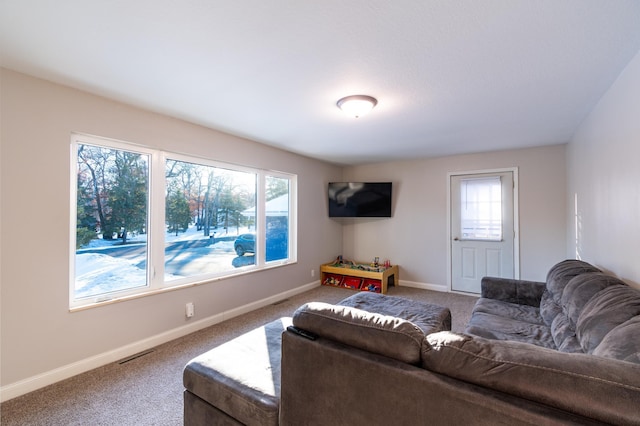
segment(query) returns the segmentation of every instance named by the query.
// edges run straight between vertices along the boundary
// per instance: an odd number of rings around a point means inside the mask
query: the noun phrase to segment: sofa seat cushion
[[[508,340],[527,343],[552,349],[556,349],[549,327],[520,320],[482,312],[478,312],[473,314],[465,331],[465,333],[489,339],[502,340]]]
[[[533,306],[514,303],[505,302],[498,300],[487,298],[481,298],[476,301],[472,314],[479,312],[490,314],[506,318],[514,319],[532,324],[545,325],[544,321],[540,315],[539,308]]]
[[[291,323],[291,318],[281,318],[247,333],[221,345],[191,360],[185,368],[183,376],[184,385],[187,391],[245,425],[278,425],[279,418],[281,366],[281,337],[283,332]]]
[[[549,327],[544,322],[537,307],[512,303],[486,298],[480,298],[475,304],[470,321],[465,331],[466,333],[487,338],[501,340],[513,340],[556,349]]]
[[[478,385],[504,392],[604,422],[616,424],[640,424],[640,410],[629,410],[640,400],[640,365],[583,354],[572,354],[512,341],[499,341],[449,332],[439,332],[426,337],[427,344],[423,345],[423,367],[432,371]]]
[[[424,334],[440,331],[451,330],[451,315],[449,309],[438,305],[423,302],[399,297],[384,295],[378,293],[366,292],[359,292],[339,302],[338,305],[351,307],[374,313],[400,318],[409,321],[419,327]]]

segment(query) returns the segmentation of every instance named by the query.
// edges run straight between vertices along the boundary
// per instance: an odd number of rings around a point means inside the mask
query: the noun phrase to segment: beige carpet
[[[183,424],[182,371],[187,362],[196,356],[222,343],[265,323],[284,316],[290,316],[297,307],[309,301],[337,302],[353,294],[348,290],[326,287],[318,287],[308,292],[215,325],[159,346],[148,354],[124,363],[113,363],[52,385],[6,402],[0,405],[0,422],[1,426],[20,425],[156,425],[163,426]],[[405,287],[390,287],[389,295],[415,299],[450,307],[452,314],[454,331],[462,331],[469,319],[471,310],[476,298],[463,295],[436,292]]]

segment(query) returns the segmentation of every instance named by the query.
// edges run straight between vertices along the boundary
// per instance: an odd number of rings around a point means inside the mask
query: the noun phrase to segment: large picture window
[[[202,282],[294,261],[295,189],[296,179],[294,175],[226,164],[204,159],[140,148],[132,145],[90,136],[74,134],[72,138],[72,157],[73,163],[72,186],[74,190],[73,205],[70,304],[72,308],[158,291],[171,287]]]

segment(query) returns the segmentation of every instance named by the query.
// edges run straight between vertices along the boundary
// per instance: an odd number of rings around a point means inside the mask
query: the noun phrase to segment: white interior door
[[[514,187],[514,171],[502,171],[493,173],[482,173],[450,175],[450,230],[451,290],[480,294],[480,282],[483,276],[492,276],[508,278],[514,278],[516,273],[515,254]]]

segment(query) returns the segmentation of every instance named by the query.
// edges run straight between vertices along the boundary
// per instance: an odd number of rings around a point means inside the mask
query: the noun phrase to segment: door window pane
[[[462,239],[473,240],[479,240],[498,241],[502,240],[502,193],[500,176],[493,177],[462,179],[461,184],[461,227]]]
[[[83,144],[77,144],[77,184],[76,188],[77,204],[74,299],[96,298],[110,294],[147,286],[146,266],[148,253],[146,232],[148,220],[149,155],[117,149]]]

